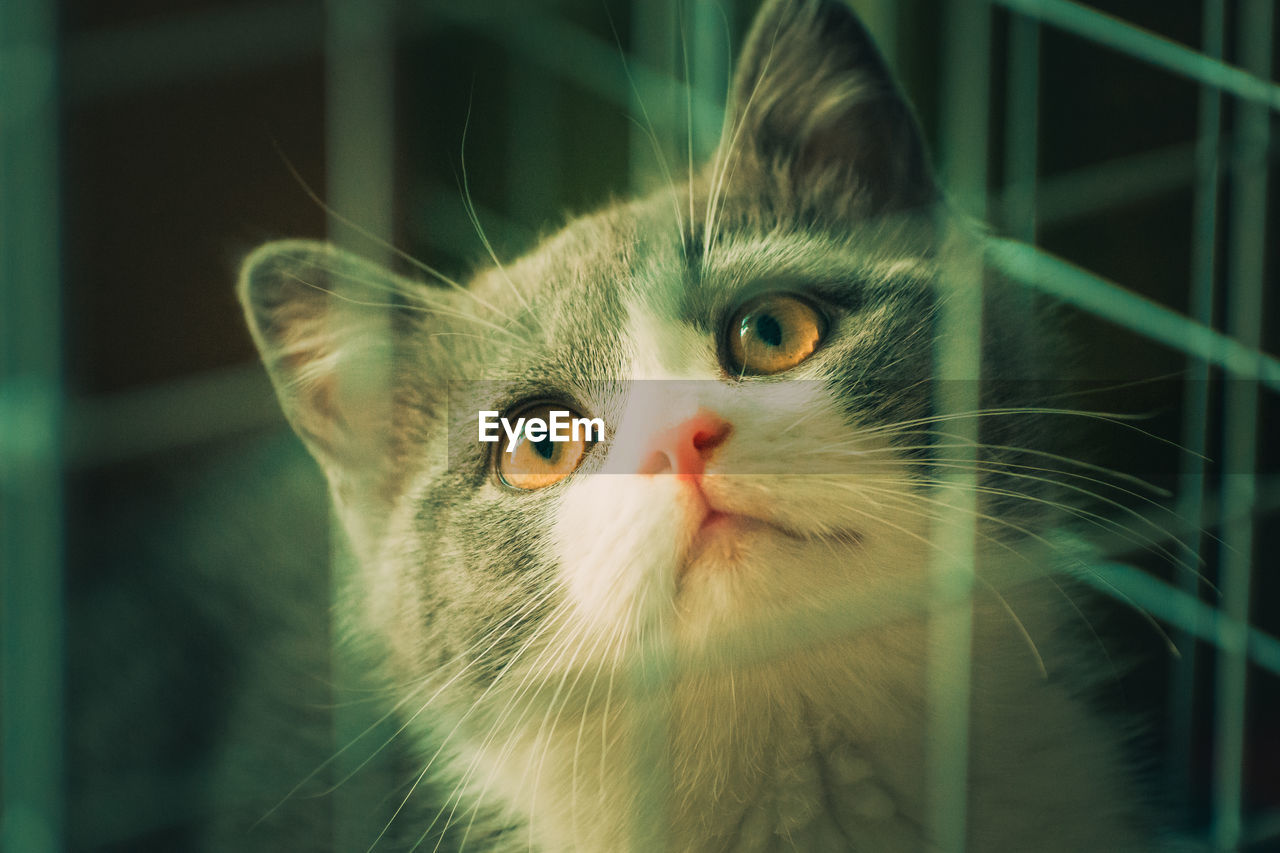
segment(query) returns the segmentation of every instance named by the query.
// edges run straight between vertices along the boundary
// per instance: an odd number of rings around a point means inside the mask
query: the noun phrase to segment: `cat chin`
[[[708,627],[724,626],[801,596],[823,596],[835,586],[863,574],[864,542],[860,531],[826,522],[821,511],[803,513],[805,504],[821,504],[824,494],[812,487],[812,477],[762,490],[745,478],[707,477],[702,488],[676,476],[610,475],[586,476],[567,489],[556,514],[553,545],[569,601],[577,617],[601,635],[616,636],[623,625],[635,636],[666,627],[677,613],[683,621],[708,621]],[[774,520],[789,496],[800,502],[784,520]]]

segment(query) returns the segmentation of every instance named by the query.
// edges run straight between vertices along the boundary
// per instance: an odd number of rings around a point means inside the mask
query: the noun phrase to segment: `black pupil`
[[[756,319],[756,335],[764,342],[770,346],[776,347],[781,345],[783,337],[783,330],[778,320],[772,314],[763,314]]]
[[[548,438],[541,441],[533,442],[533,446],[537,453],[545,460],[549,461],[553,458],[555,451],[554,443]]]

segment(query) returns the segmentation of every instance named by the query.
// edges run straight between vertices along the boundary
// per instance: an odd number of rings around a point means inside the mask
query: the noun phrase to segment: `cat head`
[[[923,575],[929,556],[928,450],[946,430],[931,429],[939,280],[951,268],[971,268],[978,240],[944,213],[915,119],[861,24],[835,0],[771,0],[752,26],[733,83],[723,137],[713,158],[692,175],[641,199],[576,220],[523,258],[480,272],[462,287],[414,282],[323,244],[301,241],[268,244],[249,257],[242,272],[239,294],[286,414],[324,469],[363,568],[366,623],[387,640],[398,673],[410,677],[438,671],[477,694],[505,674],[622,658],[656,635],[693,648],[779,612],[801,612],[842,594],[894,590]],[[478,441],[479,413],[545,418],[553,409],[604,421],[604,436],[595,441]],[[984,344],[990,368],[1029,369],[1033,323],[1028,318]]]

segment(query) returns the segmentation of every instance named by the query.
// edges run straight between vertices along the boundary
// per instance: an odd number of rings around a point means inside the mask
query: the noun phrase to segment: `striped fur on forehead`
[[[836,232],[804,229],[793,223],[778,223],[766,228],[743,227],[727,229],[713,250],[702,261],[703,276],[760,277],[781,273],[820,281],[855,272],[866,280],[890,280],[906,274],[923,279],[932,279],[939,263],[934,255],[931,236],[922,234],[920,221],[915,217],[874,220],[857,227]]]

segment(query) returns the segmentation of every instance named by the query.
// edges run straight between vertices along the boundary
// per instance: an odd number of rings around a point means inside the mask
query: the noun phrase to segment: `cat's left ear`
[[[934,202],[939,196],[915,117],[871,39],[854,12],[839,0],[768,0],[756,18],[743,49],[730,98],[729,121],[717,160],[729,157],[729,168],[759,169],[768,177],[789,180],[798,196],[817,196],[863,213],[872,214],[918,207]]]
[[[404,396],[395,377],[410,363],[417,364],[407,323],[422,314],[408,316],[396,304],[396,296],[410,286],[387,270],[330,245],[302,239],[269,243],[253,252],[242,266],[238,292],[247,320],[287,419],[323,468],[339,504],[370,514],[385,506],[398,483],[397,437],[404,429],[405,407],[392,401]]]

